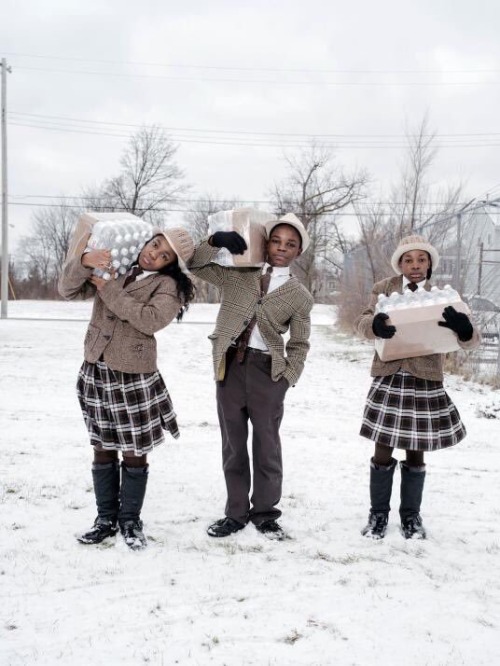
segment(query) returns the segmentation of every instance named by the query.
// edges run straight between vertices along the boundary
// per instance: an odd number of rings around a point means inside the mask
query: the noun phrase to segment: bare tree
[[[120,161],[121,173],[107,181],[102,189],[93,196],[95,203],[100,203],[99,208],[107,210],[123,210],[159,224],[165,216],[165,207],[175,201],[187,188],[183,181],[185,175],[175,162],[175,158],[178,148],[161,128],[154,126],[141,128],[131,139]]]
[[[241,202],[236,198],[224,200],[218,199],[216,195],[206,194],[195,201],[183,216],[196,244],[207,237],[209,232],[208,217],[220,211],[229,210],[242,206]]]
[[[275,185],[272,195],[275,211],[279,216],[292,211],[299,217],[308,231],[311,241],[310,249],[296,263],[305,284],[314,294],[317,274],[318,262],[329,262],[334,265],[339,265],[339,260],[335,255],[345,251],[347,241],[337,223],[336,216],[347,207],[362,199],[365,193],[368,177],[365,171],[359,171],[348,174],[340,167],[335,164],[332,151],[313,142],[309,148],[286,158],[288,174],[284,182]]]
[[[438,248],[442,246],[450,230],[456,222],[455,216],[463,190],[462,183],[439,187],[431,182],[432,166],[437,154],[435,143],[436,133],[430,129],[429,117],[426,113],[415,131],[407,133],[407,148],[399,180],[393,185],[388,203],[359,202],[355,205],[360,232],[360,239],[355,251],[347,258],[344,276],[344,299],[349,300],[349,305],[342,308],[346,321],[352,320],[351,314],[355,311],[349,287],[355,284],[356,296],[364,303],[374,282],[391,273],[390,258],[395,246],[403,236],[414,233],[421,233]]]
[[[23,272],[28,275],[35,275],[40,282],[40,294],[46,296],[53,296],[56,292],[56,285],[67,253],[72,232],[75,224],[82,211],[80,209],[66,206],[54,205],[35,212],[33,216],[31,235],[22,239],[20,245],[22,249],[22,256],[19,263],[23,266]]]

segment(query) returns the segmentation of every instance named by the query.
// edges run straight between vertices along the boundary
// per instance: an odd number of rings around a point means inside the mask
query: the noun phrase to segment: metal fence
[[[470,378],[496,386],[500,386],[500,313],[488,312],[483,311],[479,312],[472,311],[472,316],[475,322],[480,328],[482,336],[482,342],[479,348],[471,352],[459,352],[456,356],[456,361],[457,369]]]

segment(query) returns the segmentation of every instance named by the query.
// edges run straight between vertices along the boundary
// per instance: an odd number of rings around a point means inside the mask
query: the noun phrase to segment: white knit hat
[[[299,219],[299,218],[292,213],[288,213],[279,218],[271,220],[265,223],[266,237],[269,238],[273,229],[278,225],[285,224],[294,227],[300,235],[302,242],[302,251],[306,250],[310,243],[310,238],[303,224]]]
[[[186,229],[179,227],[175,227],[164,230],[156,226],[153,230],[154,235],[162,234],[169,243],[176,254],[178,259],[179,266],[183,272],[187,273],[188,271],[186,263],[191,259],[194,253],[194,242],[190,234]]]
[[[424,238],[418,235],[411,235],[401,239],[398,246],[392,256],[391,261],[391,266],[397,274],[403,274],[399,264],[401,257],[407,252],[415,250],[421,250],[426,252],[431,256],[432,269],[435,270],[439,264],[439,255],[437,250]]]

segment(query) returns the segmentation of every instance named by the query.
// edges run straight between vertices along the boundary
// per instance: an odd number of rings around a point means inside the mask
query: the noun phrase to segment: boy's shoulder
[[[291,275],[290,279],[284,286],[288,286],[295,291],[305,304],[312,306],[314,302],[313,296],[307,288],[293,275]]]

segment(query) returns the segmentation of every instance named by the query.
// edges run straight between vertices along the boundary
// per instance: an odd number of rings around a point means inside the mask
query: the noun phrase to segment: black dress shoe
[[[231,518],[227,517],[217,521],[208,527],[207,534],[212,537],[225,537],[242,529],[246,526]]]
[[[76,538],[81,544],[98,544],[108,537],[113,536],[117,533],[117,529],[116,522],[101,519],[97,518],[92,529]]]
[[[257,531],[265,535],[267,538],[275,540],[283,540],[287,538],[287,535],[282,528],[277,522],[276,520],[268,520],[256,526]]]

